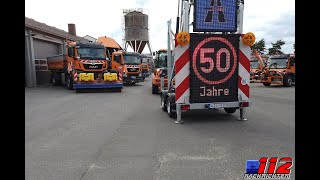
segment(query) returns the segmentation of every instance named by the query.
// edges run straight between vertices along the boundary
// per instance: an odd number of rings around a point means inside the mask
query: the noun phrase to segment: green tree
[[[268,49],[269,53],[267,54],[272,55],[276,54],[277,51],[279,54],[283,54],[283,52],[281,50],[281,46],[285,44],[285,41],[279,40],[278,39],[275,43],[271,43],[272,46],[273,47]]]
[[[251,47],[251,48],[256,50],[260,53],[258,54],[262,54],[265,50],[266,49],[265,46],[265,41],[266,40],[262,39],[259,41],[254,43]]]

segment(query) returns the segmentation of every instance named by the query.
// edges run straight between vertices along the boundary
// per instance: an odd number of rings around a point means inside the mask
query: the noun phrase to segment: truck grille
[[[84,68],[87,69],[102,69],[103,64],[94,64],[96,65],[88,64],[83,64]]]

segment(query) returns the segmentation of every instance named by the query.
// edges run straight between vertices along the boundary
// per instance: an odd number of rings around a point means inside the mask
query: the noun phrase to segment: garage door
[[[61,51],[60,44],[44,41],[36,39],[34,39],[34,51],[35,59],[45,59],[49,56],[51,56],[59,54],[59,51]]]
[[[35,64],[37,80],[38,85],[39,84],[48,84],[50,81],[50,73],[48,70],[47,66],[47,62],[46,60],[48,56],[52,56],[57,55],[61,53],[61,45],[57,43],[50,42],[37,39],[34,39],[33,44],[34,42],[34,48]]]

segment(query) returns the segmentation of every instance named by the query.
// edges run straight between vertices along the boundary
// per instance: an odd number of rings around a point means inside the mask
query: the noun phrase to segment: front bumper
[[[73,85],[74,89],[96,89],[100,88],[98,89],[104,88],[108,89],[117,88],[123,88],[123,83],[121,82],[115,82],[113,83],[77,83]]]
[[[128,76],[123,76],[123,82],[126,83],[133,83],[144,82],[144,80],[143,76],[139,76],[127,75]]]

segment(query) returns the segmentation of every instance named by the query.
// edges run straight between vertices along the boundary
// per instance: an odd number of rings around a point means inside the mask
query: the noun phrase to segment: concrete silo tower
[[[123,20],[124,32],[124,49],[127,50],[128,45],[135,51],[133,52],[137,52],[141,54],[147,44],[151,55],[152,54],[151,45],[150,46],[149,35],[148,16],[143,9],[124,9],[123,12],[124,16]]]

